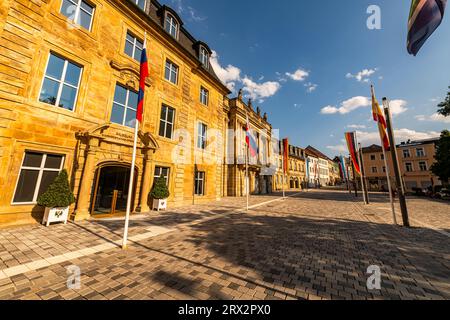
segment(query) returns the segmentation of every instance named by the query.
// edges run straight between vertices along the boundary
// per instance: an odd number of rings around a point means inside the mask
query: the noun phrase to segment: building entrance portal
[[[121,166],[105,166],[99,168],[97,171],[92,210],[91,215],[112,215],[125,213],[127,204],[129,185],[130,173],[131,171],[129,167]]]

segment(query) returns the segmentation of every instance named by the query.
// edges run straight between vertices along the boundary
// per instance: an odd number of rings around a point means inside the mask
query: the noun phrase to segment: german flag
[[[371,85],[372,101],[372,109],[373,117],[374,121],[378,123],[379,132],[381,141],[382,141],[384,149],[387,150],[389,149],[390,145],[389,139],[386,131],[387,129],[387,125],[384,114],[383,113],[375,96],[374,89],[373,85],[372,87]]]
[[[361,174],[361,172],[357,158],[356,141],[355,136],[355,132],[348,132],[350,133],[345,133],[345,137],[347,142],[348,149],[353,163],[354,167],[358,174]]]
[[[443,19],[447,0],[412,0],[408,25],[408,34],[407,49],[409,54],[416,55],[427,40],[439,26]]]

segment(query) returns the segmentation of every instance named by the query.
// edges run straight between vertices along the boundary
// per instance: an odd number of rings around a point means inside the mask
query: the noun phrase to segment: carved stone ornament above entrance
[[[93,138],[98,139],[102,143],[106,142],[107,143],[132,147],[134,142],[134,138],[132,130],[125,130],[119,126],[111,123],[106,123],[90,129],[84,132],[79,131],[76,135],[77,138],[84,141],[86,143]],[[138,148],[143,149],[147,149],[155,151],[159,149],[159,146],[156,140],[151,133],[139,131],[138,136]]]
[[[111,67],[119,72],[121,80],[128,86],[137,90],[139,89],[140,72],[138,69],[133,66],[129,64],[122,64],[114,60],[113,59],[110,63]],[[150,87],[151,86],[151,82],[149,78],[147,77],[145,82],[146,86]]]

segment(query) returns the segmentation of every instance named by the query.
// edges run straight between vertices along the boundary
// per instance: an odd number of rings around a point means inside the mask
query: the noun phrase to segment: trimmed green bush
[[[49,208],[63,207],[67,207],[75,202],[75,198],[73,193],[70,188],[68,179],[68,175],[67,170],[63,169],[48,188],[47,191],[39,196],[37,201],[38,205]]]
[[[169,198],[170,194],[170,193],[167,186],[166,181],[163,177],[158,177],[155,182],[152,190],[150,194],[150,196],[154,199],[158,200],[165,199]]]

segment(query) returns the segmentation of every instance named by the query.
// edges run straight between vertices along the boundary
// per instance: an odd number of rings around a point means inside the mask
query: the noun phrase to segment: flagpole
[[[390,177],[390,171],[388,165],[386,154],[386,152],[384,148],[384,146],[382,146],[384,161],[386,170],[387,182],[388,186],[388,190],[390,198],[391,208],[393,216],[393,221],[396,226],[398,224],[397,221],[396,217],[394,201],[392,193]]]
[[[130,174],[128,194],[127,201],[127,205],[125,223],[123,238],[122,249],[125,250],[127,249],[128,234],[130,215],[132,199],[133,191],[134,179],[136,156],[137,142],[139,126],[139,121],[136,120],[135,129],[133,149],[131,169]]]
[[[246,210],[249,211],[249,195],[250,191],[249,180],[249,169],[248,171],[249,163],[248,165],[249,159],[249,147],[247,143],[246,146]]]
[[[282,139],[281,143],[282,163],[283,176],[282,174],[282,186],[283,200],[285,197],[285,185],[284,187],[285,179],[285,167],[284,150],[284,142]]]
[[[360,168],[361,187],[363,196],[363,200],[366,205],[367,203],[366,194],[365,192],[363,175],[362,166],[360,155],[361,154],[361,150],[357,150],[358,153],[357,158],[358,164]],[[358,144],[357,141],[357,137],[356,132],[354,132],[355,142],[354,140],[355,145],[355,149]]]

